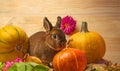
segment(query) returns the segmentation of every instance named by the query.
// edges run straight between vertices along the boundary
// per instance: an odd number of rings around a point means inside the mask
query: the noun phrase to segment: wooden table
[[[77,29],[79,30],[81,26],[81,22],[83,21],[87,21],[89,24],[89,30],[91,31],[95,31],[102,35],[105,40],[107,49],[104,58],[113,61],[111,62],[115,62],[120,63],[120,0],[9,0],[11,1],[5,0],[0,0],[0,27],[7,25],[16,25],[22,28],[28,35],[29,36],[38,31],[43,30],[44,30],[43,26],[43,19],[45,16],[49,18],[49,19],[53,24],[54,25],[56,21],[56,17],[59,16],[63,17],[67,15],[69,15],[73,17],[77,22]],[[66,37],[69,38],[69,36]]]

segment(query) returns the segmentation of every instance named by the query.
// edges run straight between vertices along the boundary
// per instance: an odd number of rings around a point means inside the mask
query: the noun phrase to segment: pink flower
[[[2,69],[2,71],[6,71],[16,62],[23,62],[23,60],[19,58],[14,59],[16,60],[11,61],[7,61],[5,64],[5,65]]]
[[[71,16],[67,16],[61,19],[63,20],[60,22],[62,22],[60,27],[64,32],[64,33],[68,35],[73,33],[76,28],[76,22]]]
[[[16,59],[12,61],[14,62],[22,62],[24,61],[20,58],[16,58]]]

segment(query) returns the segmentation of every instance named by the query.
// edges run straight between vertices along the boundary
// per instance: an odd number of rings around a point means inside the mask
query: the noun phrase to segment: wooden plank
[[[1,15],[18,16],[24,16],[28,15],[26,16],[35,15],[44,15],[42,16],[49,15],[64,15],[68,14],[73,15],[120,15],[120,1],[118,0],[86,0],[82,1],[78,0],[59,0],[61,1],[57,0],[53,1],[49,0],[23,0],[19,1],[15,0],[12,0],[8,2],[7,0],[1,0],[0,3],[0,11]]]

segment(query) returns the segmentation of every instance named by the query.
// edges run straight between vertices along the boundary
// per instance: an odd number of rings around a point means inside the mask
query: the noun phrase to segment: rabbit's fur
[[[54,55],[64,48],[66,43],[66,39],[65,35],[61,29],[60,30],[61,21],[61,17],[58,16],[57,18],[57,22],[55,26],[53,27],[52,25],[46,17],[45,17],[43,21],[43,25],[46,31],[47,32],[41,31],[34,34],[30,37],[30,53],[31,55],[39,57],[42,61],[43,63],[48,65],[51,61],[52,62]]]

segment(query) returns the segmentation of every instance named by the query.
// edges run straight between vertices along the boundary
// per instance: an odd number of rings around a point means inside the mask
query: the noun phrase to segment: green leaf
[[[2,69],[5,64],[2,62],[0,62],[0,71],[2,71]]]
[[[48,71],[49,69],[49,67],[42,64],[39,64],[32,62],[29,63],[33,66],[33,71]]]
[[[14,63],[14,65],[7,70],[9,71],[25,71],[25,63],[21,62],[17,63],[18,62]]]
[[[48,71],[49,69],[49,67],[42,64],[38,64],[33,62],[29,62],[23,63],[25,62],[18,62],[20,63],[15,63],[13,66],[8,69],[8,71]]]
[[[32,65],[34,67],[38,65],[40,65],[34,62],[29,62],[31,66]]]
[[[14,64],[13,66],[8,69],[8,71],[17,71],[16,67],[17,68]]]
[[[15,63],[16,67],[17,67],[17,71],[25,71],[25,63],[21,62],[17,63]]]
[[[50,69],[47,67],[42,65],[38,65],[34,67],[33,70],[34,71],[48,71]]]
[[[0,62],[0,66],[1,65],[4,63]]]
[[[32,71],[33,68],[32,65],[31,66],[29,62],[28,62],[26,63],[25,64],[25,71]]]

